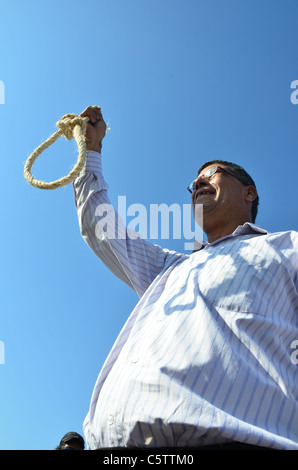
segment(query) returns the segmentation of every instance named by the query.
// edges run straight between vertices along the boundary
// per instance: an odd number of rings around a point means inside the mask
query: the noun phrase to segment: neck
[[[235,231],[238,226],[242,225],[246,222],[252,222],[246,218],[240,218],[237,220],[233,220],[220,224],[216,220],[216,223],[209,223],[204,218],[204,232],[206,233],[209,244],[219,239],[229,235]]]

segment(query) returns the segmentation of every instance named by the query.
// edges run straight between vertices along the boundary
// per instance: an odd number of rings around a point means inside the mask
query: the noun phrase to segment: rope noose
[[[86,145],[85,140],[86,128],[89,117],[81,117],[75,114],[67,114],[56,123],[58,130],[53,134],[32,153],[27,160],[24,167],[24,178],[32,185],[41,189],[54,189],[65,186],[74,180],[82,170],[86,160]],[[73,168],[68,175],[60,179],[50,182],[39,181],[32,176],[31,171],[34,162],[40,154],[57,140],[63,134],[67,140],[75,139],[78,147],[79,154],[76,165]]]

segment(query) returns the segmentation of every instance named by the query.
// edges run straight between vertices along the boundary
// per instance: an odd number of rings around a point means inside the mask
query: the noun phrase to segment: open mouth
[[[196,198],[196,199],[200,198],[204,196],[212,196],[216,193],[214,191],[208,190],[201,190],[197,193]]]
[[[198,193],[198,196],[204,195],[208,194],[206,195],[213,195],[214,193],[215,192],[207,191],[202,191]]]
[[[197,204],[204,203],[205,199],[206,201],[212,199],[213,199],[216,194],[216,190],[213,188],[205,186],[206,187],[203,187],[199,188],[193,196],[193,203],[199,203]]]

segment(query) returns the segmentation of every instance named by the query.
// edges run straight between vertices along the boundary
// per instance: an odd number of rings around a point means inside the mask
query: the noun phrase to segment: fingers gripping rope
[[[74,180],[82,170],[86,159],[86,145],[85,140],[86,128],[89,118],[85,117],[83,118],[75,114],[67,114],[56,123],[58,130],[53,134],[30,155],[25,164],[24,169],[24,178],[32,185],[41,189],[54,189],[65,186]],[[77,144],[79,153],[77,163],[67,176],[51,182],[45,182],[37,180],[32,176],[31,171],[34,162],[40,154],[57,140],[63,134],[68,141],[74,138]]]

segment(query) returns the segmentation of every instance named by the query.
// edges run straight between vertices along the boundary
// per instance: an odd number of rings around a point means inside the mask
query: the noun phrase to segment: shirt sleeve
[[[108,196],[108,186],[102,174],[102,163],[100,154],[93,151],[88,151],[85,167],[73,184],[74,193],[80,229],[83,239],[98,257],[115,275],[132,288],[141,297],[158,274],[175,260],[181,258],[182,254],[164,249],[143,239],[135,232],[127,230],[115,209],[111,205]]]

